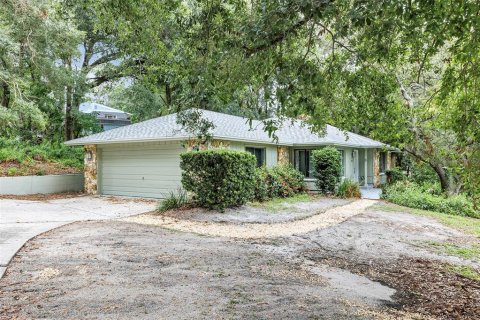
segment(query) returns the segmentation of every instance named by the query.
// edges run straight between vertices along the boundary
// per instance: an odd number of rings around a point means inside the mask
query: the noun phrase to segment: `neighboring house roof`
[[[109,107],[98,103],[90,102],[84,102],[79,105],[79,110],[80,112],[89,114],[94,112],[113,113],[130,114],[121,110]]]
[[[278,140],[271,138],[264,130],[264,122],[257,120],[252,120],[251,127],[247,118],[204,110],[200,110],[204,118],[212,122],[215,127],[210,131],[214,139],[219,139],[257,143],[287,145],[287,146],[331,145],[370,148],[380,148],[386,145],[378,141],[349,132],[345,133],[338,128],[328,125],[324,136],[312,132],[309,125],[299,120],[292,120],[284,121],[276,133]],[[67,145],[102,144],[130,142],[162,141],[173,140],[184,140],[192,137],[177,123],[177,114],[172,114],[145,121],[66,142]]]

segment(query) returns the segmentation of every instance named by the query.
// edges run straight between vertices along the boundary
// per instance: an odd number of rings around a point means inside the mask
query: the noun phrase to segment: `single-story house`
[[[130,113],[117,109],[100,104],[92,102],[84,102],[79,105],[79,112],[87,114],[94,114],[103,131],[105,131],[113,129],[131,124],[130,117]]]
[[[160,117],[66,142],[67,146],[83,145],[85,152],[85,192],[92,194],[116,195],[161,198],[169,192],[181,186],[180,153],[196,148],[193,137],[177,123],[177,113]],[[395,160],[387,150],[385,144],[357,134],[342,131],[335,127],[328,125],[324,137],[312,132],[307,124],[299,120],[284,121],[276,133],[277,139],[271,138],[264,130],[263,121],[252,120],[251,125],[246,118],[199,109],[203,118],[211,122],[214,126],[210,131],[212,139],[204,148],[225,148],[250,152],[256,156],[258,165],[273,166],[279,164],[290,163],[304,174],[308,186],[314,188],[310,155],[312,150],[328,145],[336,147],[342,155],[342,178],[358,181],[363,186],[379,186],[382,182],[382,176]]]

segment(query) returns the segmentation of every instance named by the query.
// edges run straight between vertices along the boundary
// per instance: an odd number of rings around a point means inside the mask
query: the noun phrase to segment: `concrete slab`
[[[380,188],[366,187],[362,187],[360,188],[361,196],[364,199],[370,199],[377,200],[381,198],[382,191]]]
[[[154,202],[145,202],[135,199],[108,197],[86,196],[81,197],[43,201],[13,200],[15,199],[0,199],[0,278],[2,277],[10,260],[23,245],[26,242],[37,235],[57,227],[76,221],[95,220],[114,219],[121,218],[154,210],[156,205]]]

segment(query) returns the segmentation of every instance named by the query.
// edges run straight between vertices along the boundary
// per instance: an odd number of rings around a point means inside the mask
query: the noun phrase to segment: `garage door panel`
[[[121,176],[135,175],[148,176],[152,175],[159,176],[169,175],[178,176],[182,173],[179,167],[174,167],[156,168],[152,166],[146,166],[139,168],[118,167],[112,168],[103,168],[102,170],[106,177]]]
[[[180,145],[180,143],[162,144],[150,143],[152,144],[128,144],[112,147],[111,146],[99,147],[99,192],[103,194],[162,198],[171,191],[181,187],[180,153],[185,151]]]
[[[142,180],[134,179],[130,180],[126,179],[125,180],[113,179],[105,179],[103,182],[103,188],[108,187],[108,189],[114,189],[120,186],[119,183],[130,182],[129,189],[133,184],[135,187],[135,189],[144,188],[158,188],[158,180]],[[162,186],[166,188],[174,188],[178,187],[178,179],[173,180],[164,180]]]

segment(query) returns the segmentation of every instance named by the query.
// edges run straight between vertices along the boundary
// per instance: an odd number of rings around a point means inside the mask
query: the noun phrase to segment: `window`
[[[294,151],[294,158],[295,168],[303,174],[306,178],[310,178],[313,177],[313,166],[311,156],[311,150],[302,149],[298,149]]]
[[[257,167],[260,167],[264,165],[265,163],[265,148],[246,147],[245,150],[250,153],[254,155],[255,155],[257,162]]]
[[[379,167],[380,173],[385,173],[386,171],[386,161],[387,153],[385,152],[380,152]]]
[[[313,150],[303,149],[298,149],[294,151],[294,160],[295,168],[303,174],[307,178],[313,178],[313,172],[314,168],[312,160],[311,154]],[[345,166],[344,164],[345,160],[344,154],[344,150],[338,150],[340,154],[341,164],[341,176],[344,176],[345,174],[344,170]]]

